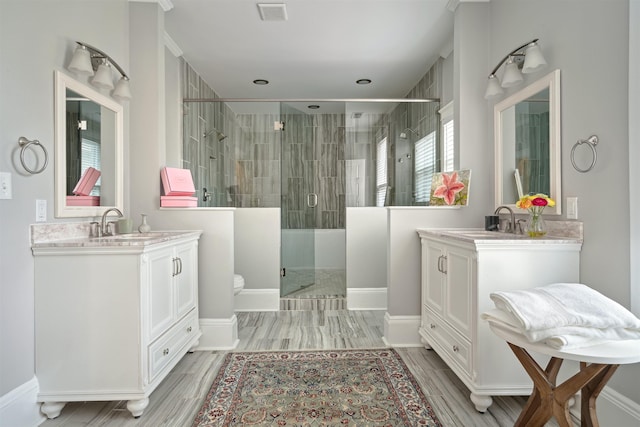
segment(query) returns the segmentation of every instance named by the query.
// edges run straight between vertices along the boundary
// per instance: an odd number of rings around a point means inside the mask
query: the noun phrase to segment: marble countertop
[[[57,248],[78,248],[82,247],[93,248],[97,248],[108,247],[112,248],[123,247],[142,247],[168,241],[190,237],[199,237],[203,232],[199,230],[190,230],[188,231],[154,231],[145,233],[118,234],[111,236],[98,237],[78,236],[74,236],[67,238],[56,236],[57,238],[46,240],[40,240],[32,242],[32,249]]]
[[[482,229],[417,229],[418,234],[422,237],[427,236],[444,237],[470,243],[493,244],[513,244],[518,245],[525,244],[529,245],[533,244],[537,245],[542,244],[581,244],[582,240],[581,236],[564,235],[550,235],[548,234],[543,237],[539,237],[533,238],[523,234],[518,234],[489,231]]]

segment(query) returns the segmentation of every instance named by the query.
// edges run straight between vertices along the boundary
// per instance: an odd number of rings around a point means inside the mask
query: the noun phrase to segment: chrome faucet
[[[498,216],[500,212],[503,208],[504,209],[508,210],[510,214],[510,218],[507,229],[504,231],[512,233],[516,233],[516,227],[515,216],[513,211],[510,207],[506,206],[502,205],[504,206],[500,206],[495,210],[494,214]]]
[[[115,234],[114,233],[112,229],[111,231],[106,222],[107,215],[111,212],[115,212],[118,216],[119,217],[123,217],[122,213],[119,209],[115,208],[109,208],[103,213],[100,224],[99,231],[100,236],[111,235]]]

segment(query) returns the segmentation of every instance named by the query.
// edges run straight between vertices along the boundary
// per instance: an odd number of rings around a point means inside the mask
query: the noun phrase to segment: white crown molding
[[[177,44],[165,30],[163,38],[165,46],[169,49],[170,52],[176,57],[180,57],[183,55],[183,51],[181,49]]]
[[[128,0],[131,2],[140,2],[153,3],[157,3],[160,5],[164,12],[168,12],[169,10],[173,9],[174,6],[171,0]]]

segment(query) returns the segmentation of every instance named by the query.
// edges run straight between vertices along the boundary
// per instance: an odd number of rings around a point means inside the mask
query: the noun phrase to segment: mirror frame
[[[123,185],[123,166],[124,162],[123,151],[124,128],[123,123],[123,106],[112,99],[76,80],[64,73],[56,70],[54,91],[55,107],[55,217],[59,218],[74,217],[92,217],[101,216],[107,209],[115,207],[123,211],[124,190]],[[66,206],[66,92],[68,88],[115,113],[115,169],[114,173],[115,179],[115,205],[107,206]]]
[[[562,213],[561,206],[561,137],[560,82],[560,70],[557,69],[521,90],[501,101],[494,106],[495,174],[495,207],[502,206],[507,206],[513,209],[516,214],[525,212],[516,207],[515,202],[506,204],[503,198],[503,167],[504,161],[503,157],[502,112],[509,108],[547,88],[549,89],[549,102],[550,106],[549,123],[550,185],[550,196],[556,203],[555,207],[545,209],[545,214],[559,215]]]

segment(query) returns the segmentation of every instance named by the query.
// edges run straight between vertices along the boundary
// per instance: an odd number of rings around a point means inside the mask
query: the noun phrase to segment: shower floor
[[[281,278],[281,296],[289,298],[342,298],[346,297],[346,270],[324,269],[320,269],[314,270],[306,269],[297,270],[287,269],[286,276]]]

